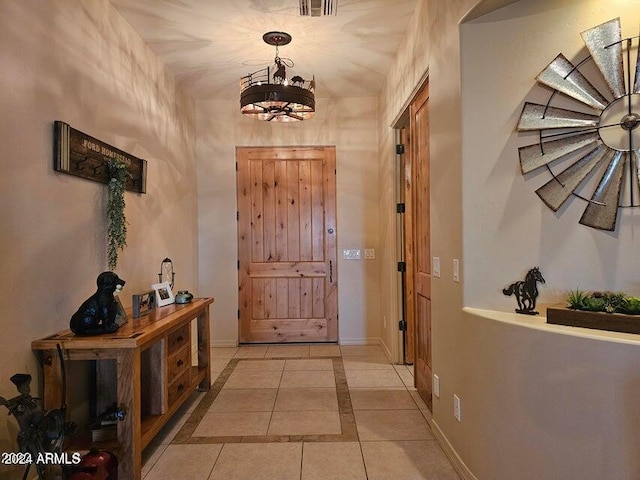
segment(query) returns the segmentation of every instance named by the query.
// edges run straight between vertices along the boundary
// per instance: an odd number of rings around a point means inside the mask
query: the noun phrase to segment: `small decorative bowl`
[[[193,299],[193,295],[187,290],[180,290],[175,296],[175,303],[180,304],[184,304],[188,303]]]

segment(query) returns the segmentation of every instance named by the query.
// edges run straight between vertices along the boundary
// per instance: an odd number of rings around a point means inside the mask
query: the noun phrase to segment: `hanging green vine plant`
[[[118,251],[123,250],[126,245],[127,231],[127,225],[125,213],[125,201],[124,197],[125,185],[130,176],[128,166],[123,162],[115,158],[110,158],[108,164],[109,176],[110,180],[108,184],[107,215],[108,260],[108,265],[110,270],[115,270],[118,259]]]

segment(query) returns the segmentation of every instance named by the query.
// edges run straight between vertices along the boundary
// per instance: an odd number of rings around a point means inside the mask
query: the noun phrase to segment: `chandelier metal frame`
[[[292,38],[288,33],[274,31],[263,34],[263,39],[267,44],[277,47],[273,67],[267,67],[240,78],[240,97],[241,113],[249,117],[264,121],[286,122],[295,121],[300,121],[311,118],[315,113],[315,76],[309,80],[297,75],[290,78],[287,77],[286,69],[294,66],[293,61],[279,56],[279,47],[290,43]]]

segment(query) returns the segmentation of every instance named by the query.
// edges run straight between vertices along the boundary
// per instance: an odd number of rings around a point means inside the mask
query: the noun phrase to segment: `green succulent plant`
[[[636,297],[626,297],[624,304],[621,308],[621,312],[632,315],[640,315],[640,298]]]
[[[567,308],[580,310],[584,308],[584,303],[586,299],[589,295],[588,293],[580,290],[579,288],[574,291],[570,292],[567,298]]]
[[[604,292],[601,297],[604,303],[604,311],[608,313],[614,313],[620,311],[621,307],[624,305],[626,296],[624,293],[618,292]]]
[[[599,312],[597,311],[603,312],[605,307],[605,303],[603,299],[598,297],[589,296],[584,299],[583,306],[582,310],[588,311]]]
[[[124,195],[126,182],[131,177],[127,166],[124,162],[112,157],[107,163],[110,180],[108,184],[108,192],[106,213],[107,217],[108,263],[110,271],[116,268],[118,260],[118,251],[123,250],[126,245],[127,233],[127,223],[125,213],[125,200]]]
[[[640,297],[631,297],[622,292],[607,292],[597,291],[590,293],[578,289],[574,291],[570,291],[566,300],[567,308],[577,310],[596,312],[617,313],[622,313],[634,315],[640,315]]]

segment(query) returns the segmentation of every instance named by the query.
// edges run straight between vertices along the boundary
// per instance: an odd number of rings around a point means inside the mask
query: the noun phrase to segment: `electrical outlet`
[[[433,375],[433,393],[435,397],[439,398],[440,396],[440,380],[438,375],[434,374]]]
[[[459,260],[457,259],[453,259],[453,280],[454,282],[458,282],[460,281],[459,268]]]
[[[461,401],[459,397],[455,394],[453,395],[454,405],[454,417],[459,421],[457,422],[461,422]]]
[[[433,277],[439,278],[440,276],[440,259],[441,258],[433,256],[432,269],[432,273]]]

